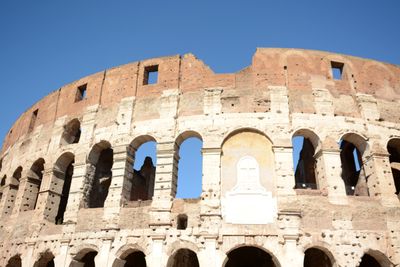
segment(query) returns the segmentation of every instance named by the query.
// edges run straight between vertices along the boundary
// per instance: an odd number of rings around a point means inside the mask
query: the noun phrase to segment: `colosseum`
[[[46,96],[23,113],[6,135],[0,156],[1,197],[0,208],[0,266],[11,267],[147,267],[309,267],[400,266],[400,66],[334,53],[296,49],[257,48],[250,65],[237,73],[217,74],[192,54],[155,58],[116,67],[88,76],[64,86]],[[192,199],[176,198],[181,144],[192,136],[201,140],[202,173],[201,196]],[[134,169],[135,153],[146,142],[156,142],[156,161],[146,159],[140,169]],[[298,162],[294,163],[295,139],[300,145]]]

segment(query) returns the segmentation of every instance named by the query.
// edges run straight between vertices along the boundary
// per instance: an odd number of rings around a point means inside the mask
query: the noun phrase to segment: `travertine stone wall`
[[[151,59],[124,65],[85,77],[54,91],[28,109],[14,124],[5,138],[0,156],[1,195],[0,208],[0,266],[45,266],[52,260],[57,267],[80,266],[91,256],[98,267],[123,266],[133,252],[142,251],[148,267],[178,267],[187,262],[194,266],[229,267],[236,265],[228,258],[244,246],[248,248],[243,256],[251,258],[252,248],[264,250],[270,262],[268,266],[302,266],[308,249],[315,248],[322,251],[332,266],[357,266],[365,263],[365,257],[372,257],[382,266],[400,266],[400,204],[391,167],[387,145],[390,140],[400,139],[400,67],[380,62],[332,53],[294,49],[258,48],[253,57],[252,64],[237,73],[217,74],[192,54]],[[190,136],[202,139],[202,193],[199,199],[176,199],[179,147]],[[153,197],[149,200],[131,200],[135,184],[132,166],[138,146],[148,141],[157,141],[157,162],[155,168]],[[314,146],[316,189],[296,189],[292,140],[293,136],[305,136]],[[350,142],[359,150],[362,161],[361,170],[367,190],[367,196],[346,195],[346,186],[342,178],[341,139]],[[87,201],[92,179],[105,182],[106,176],[96,175],[102,167],[97,165],[102,149],[112,149],[111,180],[103,207],[88,208]],[[67,167],[72,161],[73,169],[67,204],[62,223],[56,219]],[[77,142],[71,137],[65,138],[68,122],[79,120],[81,133]],[[241,207],[246,223],[236,223],[241,214],[231,210],[233,203],[252,203],[248,210]],[[147,69],[158,66],[158,81],[153,84],[146,84]],[[44,161],[41,179],[32,176],[32,166],[40,159]],[[178,215],[187,215],[187,229],[178,229]],[[77,89],[86,87],[86,97],[77,101]],[[334,78],[332,66],[341,66],[341,78]],[[237,165],[244,156],[250,163]]]

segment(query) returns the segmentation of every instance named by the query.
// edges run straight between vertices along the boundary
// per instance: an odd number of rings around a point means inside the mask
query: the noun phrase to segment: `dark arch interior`
[[[224,267],[274,267],[276,266],[273,260],[271,255],[264,251],[258,248],[254,247],[242,247],[231,251],[228,255],[228,260]]]
[[[124,267],[146,267],[146,262],[144,253],[140,251],[136,251],[131,253],[127,256],[126,256],[124,260],[126,261],[124,265]]]
[[[72,160],[67,167],[64,174],[62,178],[63,182],[62,193],[61,191],[60,201],[57,214],[55,219],[55,223],[58,224],[62,224],[64,219],[64,215],[66,208],[67,205],[70,188],[73,174],[73,167],[74,159],[72,159]]]
[[[21,259],[20,256],[16,255],[9,259],[8,263],[7,263],[6,267],[21,267],[22,265]]]
[[[86,253],[79,262],[82,263],[83,263],[83,267],[95,267],[95,262],[94,260],[97,254],[98,254],[97,251],[93,251]]]
[[[347,195],[365,196],[369,196],[366,180],[363,173],[362,169],[363,165],[362,158],[361,154],[354,144],[343,139],[340,144],[340,148],[341,150],[340,154],[342,167],[342,178],[345,184],[346,192]]]
[[[111,182],[112,176],[113,154],[113,149],[109,148],[105,148],[100,152],[98,160],[95,166],[95,171],[90,172],[88,176],[90,185],[88,192],[89,197],[88,198],[88,208],[94,208],[103,207],[108,194],[109,189]]]
[[[400,192],[400,139],[392,139],[388,144],[387,148],[390,155],[389,158],[390,163],[396,191],[395,190],[395,194],[399,194]]]
[[[375,258],[367,254],[365,254],[362,258],[359,267],[381,267],[381,266]]]
[[[53,267],[55,266],[54,261],[54,255],[50,253],[46,253],[42,255],[39,260],[35,263],[34,267]]]
[[[198,259],[196,253],[188,249],[180,249],[172,256],[171,257],[169,261],[168,267],[199,267],[199,264]]]
[[[304,266],[305,267],[332,267],[332,265],[331,261],[327,255],[322,250],[314,248],[310,248],[305,251]]]
[[[295,179],[296,183],[295,188],[304,188],[317,189],[317,185],[316,181],[315,172],[316,162],[314,158],[315,150],[313,145],[311,141],[303,136],[295,136],[292,141],[293,141],[294,152],[298,150],[299,156],[297,166],[295,166]],[[300,146],[301,144],[301,149],[294,146]]]

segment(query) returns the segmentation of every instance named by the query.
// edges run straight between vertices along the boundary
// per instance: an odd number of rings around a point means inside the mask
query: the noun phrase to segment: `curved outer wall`
[[[312,247],[322,248],[329,255],[336,266],[357,266],[365,252],[373,256],[384,266],[400,265],[400,205],[392,175],[387,147],[389,141],[400,137],[400,68],[394,65],[348,56],[317,51],[258,48],[250,66],[236,73],[216,74],[201,61],[190,54],[158,58],[128,64],[85,77],[53,92],[27,110],[15,123],[4,140],[1,155],[0,177],[5,177],[0,205],[1,220],[0,237],[0,266],[5,266],[12,256],[20,255],[23,267],[32,266],[47,251],[54,256],[55,266],[76,266],[81,251],[97,250],[96,266],[117,266],[124,252],[130,249],[143,251],[149,267],[167,266],[168,259],[180,248],[189,248],[197,254],[200,266],[223,266],[229,251],[244,245],[262,248],[273,256],[276,266],[302,266],[305,250]],[[269,172],[260,182],[276,201],[276,206],[257,207],[259,214],[270,208],[272,221],[268,223],[233,223],[222,206],[226,196],[225,180],[223,147],[234,143],[234,135],[243,132],[265,136],[266,163],[260,170]],[[175,199],[177,168],[179,144],[189,136],[201,137],[203,161],[202,196],[195,200]],[[103,208],[84,208],[83,202],[93,147],[108,142],[113,151],[112,182]],[[128,196],[134,150],[142,143],[151,139],[157,140],[157,161],[153,201],[131,201]],[[353,134],[358,136],[364,163],[369,196],[347,196],[342,179],[339,140]],[[296,190],[292,156],[292,136],[299,131],[314,132],[317,190]],[[55,225],[48,207],[55,189],[54,170],[59,157],[67,152],[74,156],[74,170],[63,224]],[[41,157],[45,163],[37,203],[34,209],[23,211],[24,183],[32,165]],[[66,123],[79,119],[82,132],[78,144],[63,144],[62,138]],[[144,85],[148,66],[158,66],[158,83]],[[18,192],[10,205],[10,191],[15,184],[13,174],[20,165],[22,169]],[[178,214],[188,215],[188,227],[184,230],[176,230]],[[331,66],[339,63],[342,68],[342,79],[334,79]],[[86,98],[76,101],[78,87],[86,84]]]

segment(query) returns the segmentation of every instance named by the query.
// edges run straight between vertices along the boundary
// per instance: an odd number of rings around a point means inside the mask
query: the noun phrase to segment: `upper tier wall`
[[[3,145],[2,154],[19,139],[27,135],[37,126],[51,126],[60,116],[81,117],[88,106],[99,105],[103,108],[109,108],[118,103],[125,97],[134,96],[140,105],[149,105],[148,111],[136,120],[156,119],[160,112],[154,112],[153,108],[158,108],[157,101],[151,101],[159,98],[165,89],[178,89],[180,93],[179,116],[203,114],[203,94],[205,88],[223,88],[221,96],[222,112],[268,112],[270,108],[269,86],[286,86],[288,90],[290,113],[316,113],[313,103],[318,96],[313,89],[320,88],[329,90],[332,98],[334,115],[354,117],[361,117],[355,94],[361,93],[371,95],[376,99],[380,117],[377,119],[399,123],[398,101],[400,100],[400,67],[390,64],[327,52],[292,49],[258,48],[250,66],[234,74],[216,74],[207,66],[191,54],[151,59],[132,63],[111,69],[88,76],[64,86],[58,90],[53,92],[35,104],[19,117],[6,136]],[[146,68],[150,66],[158,66],[158,84],[144,85]],[[78,87],[86,84],[87,97],[81,101],[76,101]],[[332,62],[336,66],[342,67],[342,79],[333,79]],[[33,126],[32,117],[35,110],[37,114]]]

